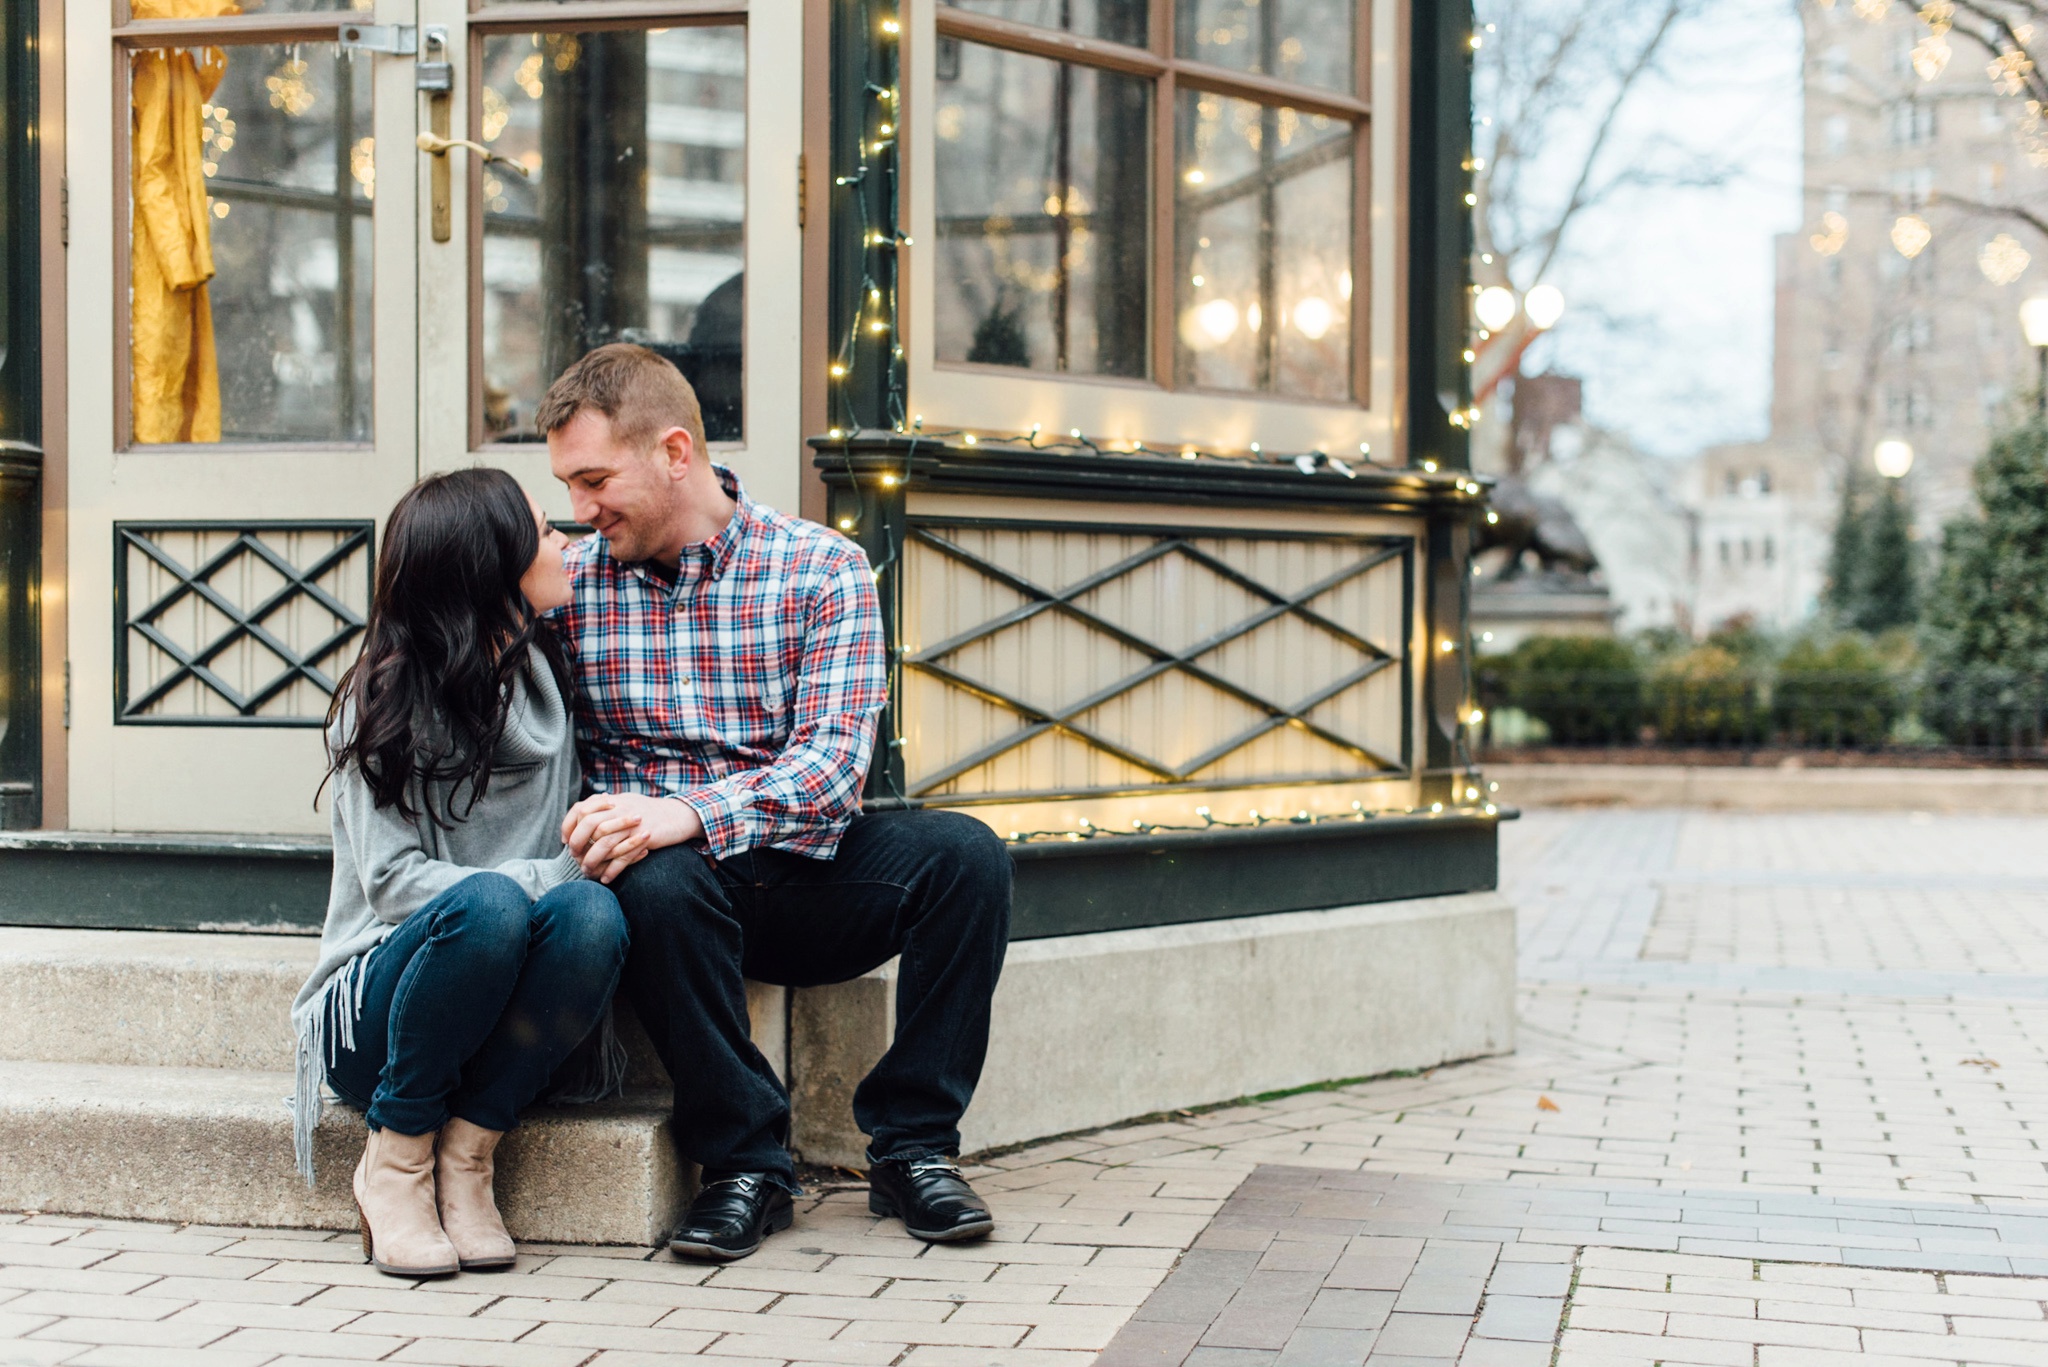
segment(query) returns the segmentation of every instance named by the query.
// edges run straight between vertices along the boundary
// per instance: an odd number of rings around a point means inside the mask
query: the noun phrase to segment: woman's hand
[[[562,838],[569,852],[579,860],[587,877],[608,884],[652,850],[688,842],[702,835],[702,822],[693,809],[679,800],[634,794],[599,793],[572,805],[562,824]]]

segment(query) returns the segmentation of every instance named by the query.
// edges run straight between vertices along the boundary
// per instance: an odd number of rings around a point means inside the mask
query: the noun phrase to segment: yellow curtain
[[[226,53],[219,47],[197,49],[147,49],[132,54],[131,190],[132,194],[131,315],[133,436],[138,443],[219,441],[221,432],[218,364],[206,282],[214,275],[206,186],[202,167],[203,107],[224,76]],[[133,0],[132,13],[137,19],[197,19],[241,12],[231,0]]]

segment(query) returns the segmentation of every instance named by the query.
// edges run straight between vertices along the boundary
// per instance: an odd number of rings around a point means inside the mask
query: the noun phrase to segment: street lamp
[[[1900,438],[1892,437],[1878,441],[1873,450],[1873,461],[1878,473],[1886,479],[1900,480],[1909,472],[1914,460],[1914,452],[1910,443]]]
[[[1538,284],[1530,289],[1524,297],[1523,308],[1532,325],[1539,330],[1547,330],[1556,324],[1565,309],[1564,296],[1556,286],[1548,284]]]
[[[2039,387],[2037,391],[2037,421],[2048,420],[2048,295],[2036,295],[2020,305],[2020,321],[2027,343],[2036,349],[2039,362]]]

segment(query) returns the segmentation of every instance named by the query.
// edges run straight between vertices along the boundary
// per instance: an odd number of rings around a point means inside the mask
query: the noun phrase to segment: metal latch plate
[[[405,56],[417,54],[418,49],[418,31],[415,25],[379,25],[344,23],[339,26],[338,43],[345,50]]]

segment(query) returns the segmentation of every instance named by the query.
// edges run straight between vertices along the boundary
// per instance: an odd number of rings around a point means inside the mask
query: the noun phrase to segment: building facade
[[[306,933],[326,902],[321,720],[362,633],[383,513],[422,474],[482,463],[510,470],[558,518],[569,514],[530,419],[549,378],[595,344],[630,339],[668,355],[699,389],[711,445],[759,501],[833,525],[867,550],[890,631],[891,690],[866,800],[968,811],[1012,842],[1019,892],[1007,1021],[969,1142],[1006,1143],[1159,1108],[1510,1047],[1513,916],[1493,894],[1497,820],[1468,744],[1470,539],[1486,490],[1466,469],[1470,8],[1421,0],[1094,0],[574,0],[378,0],[364,7],[196,0],[5,0],[14,42],[41,84],[9,83],[8,244],[29,241],[40,301],[6,297],[42,348],[27,370],[0,369],[40,410],[7,427],[6,683],[0,761],[12,834],[0,834],[0,924]],[[844,1088],[887,1036],[888,994],[871,984],[759,997],[756,1030],[791,1080],[806,1154],[857,1162]],[[1107,1079],[1098,1064],[1105,972],[1155,988],[1113,993],[1133,1066]],[[655,1227],[673,1194],[656,1171],[642,1225],[523,1227],[586,1238]],[[1336,993],[1297,1031],[1270,1004]],[[0,1205],[50,1206],[26,1166]],[[1237,992],[1257,1039],[1209,1009]],[[1253,954],[1283,931],[1313,954]]]
[[[2019,328],[2018,304],[2044,287],[2048,242],[2004,207],[2038,204],[2048,180],[2013,123],[2021,103],[1986,77],[1986,55],[1956,33],[1936,40],[1910,5],[1865,6],[1810,0],[1800,6],[1805,28],[1803,229],[1779,242],[1773,434],[1787,443],[1815,445],[1836,467],[1859,461],[1867,474],[1875,442],[1894,437],[1910,441],[1916,458],[1909,485],[1924,534],[1970,506],[1970,468],[1999,428],[2025,416],[2036,386],[2035,359]]]

